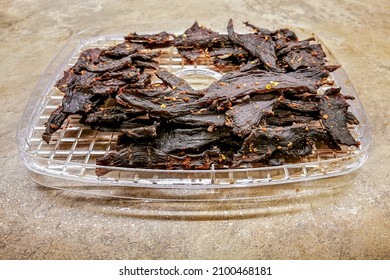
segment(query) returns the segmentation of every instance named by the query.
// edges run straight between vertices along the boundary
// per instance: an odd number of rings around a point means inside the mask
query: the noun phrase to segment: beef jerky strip
[[[55,110],[53,111],[49,117],[47,122],[45,131],[42,136],[42,139],[47,143],[49,143],[51,138],[52,134],[60,128],[66,119],[69,115],[68,113],[64,113],[62,108],[64,107],[60,106]]]
[[[131,56],[127,56],[119,59],[102,61],[96,64],[86,64],[82,66],[84,70],[85,69],[91,72],[98,72],[115,71],[130,66],[132,62]]]
[[[145,125],[137,123],[130,123],[125,121],[121,126],[119,131],[121,132],[134,142],[135,141],[137,142],[143,139],[149,139],[149,140],[157,137],[157,130],[160,124],[155,122],[151,125]]]
[[[290,126],[294,124],[308,124],[312,121],[317,119],[315,117],[306,114],[294,111],[283,109],[281,109],[277,108],[273,110],[273,114],[264,117],[261,122],[262,126],[268,126],[266,125],[275,126]]]
[[[295,42],[298,41],[298,38],[294,32],[286,28],[282,29],[279,29],[272,33],[271,36],[272,40],[274,41],[276,46],[275,49],[277,50],[281,49],[287,45],[291,42]]]
[[[227,35],[218,33],[207,28],[199,26],[197,20],[194,24],[181,35],[177,36],[175,39],[174,45],[179,48],[194,48],[217,47],[225,47],[232,46],[232,42],[229,39]]]
[[[172,46],[174,43],[175,38],[174,35],[166,32],[160,32],[162,33],[155,34],[151,34],[139,35],[135,33],[131,33],[126,36],[125,35],[125,40],[132,43],[136,43],[141,44],[146,48],[152,49],[155,48],[164,48]]]
[[[140,76],[139,74],[139,79],[134,83],[130,83],[125,86],[124,88],[142,88],[140,89],[146,88],[151,85],[152,75],[144,72]]]
[[[289,42],[284,46],[280,49],[279,48],[276,52],[277,57],[281,57],[285,55],[286,55],[293,50],[304,48],[308,46],[309,46],[310,42],[315,40],[314,36],[309,38],[301,41],[291,42]]]
[[[190,114],[170,119],[168,125],[172,123],[172,124],[186,126],[195,126],[197,127],[202,126],[207,126],[209,131],[213,131],[216,127],[221,127],[225,125],[225,114],[218,113],[211,111],[206,110],[198,114]]]
[[[332,137],[336,142],[340,144],[344,144],[349,146],[353,145],[357,146],[360,144],[353,137],[350,133],[347,125],[352,119],[351,113],[348,113],[348,107],[350,106],[346,100],[346,96],[340,93],[341,88],[330,88],[325,91],[322,97],[319,105],[320,111],[320,115],[322,122]],[[354,121],[357,119],[353,117]]]
[[[204,27],[199,26],[198,22],[195,22],[190,28],[186,30],[183,34],[176,37],[174,45],[177,47],[179,53],[185,58],[190,61],[194,61],[200,56],[206,52],[206,49],[211,49],[217,47],[227,47],[232,45],[227,35],[220,34]]]
[[[144,111],[148,113],[152,116],[158,118],[166,119],[187,115],[200,109],[199,105],[195,102],[190,103],[186,103],[181,101],[174,101],[176,97],[167,97],[164,100],[164,92],[160,92],[161,98],[147,98],[147,94],[144,94],[142,90],[132,90],[125,90],[120,94],[116,95],[116,101],[123,106],[132,108],[134,107]]]
[[[261,62],[265,65],[265,67],[271,71],[276,72],[282,72],[281,68],[278,68],[276,64],[277,58],[275,52],[275,44],[268,35],[254,34],[238,34],[234,32],[232,19],[230,19],[228,23],[227,30],[230,41],[231,40],[236,44],[242,47],[252,54],[255,57],[259,58]]]
[[[267,29],[258,27],[248,22],[244,22],[245,25],[254,29],[256,33],[271,36],[272,40],[275,42],[276,48],[276,49],[280,49],[286,46],[289,42],[293,42],[298,41],[296,34],[292,31],[288,29],[279,29],[275,31],[271,31]]]
[[[129,66],[133,65],[137,65],[141,67],[151,68],[155,69],[159,66],[157,62],[152,59],[160,55],[160,52],[155,52],[144,54],[136,52],[126,56],[122,57],[118,59],[111,59],[107,57],[102,56],[102,59],[92,61],[83,63],[78,66],[79,69],[83,69],[87,70],[91,72],[99,72],[116,71]]]
[[[329,72],[322,68],[308,68],[306,69],[302,69],[295,72],[285,73],[278,73],[259,70],[253,70],[244,72],[236,71],[226,74],[218,81],[213,83],[206,89],[205,94],[199,101],[200,103],[213,104],[218,107],[222,104],[235,101],[242,98],[247,95],[257,94],[256,95],[274,91],[282,92],[293,89],[298,92],[306,92],[315,93],[319,86],[323,83],[323,79],[329,76]]]
[[[70,70],[76,73],[76,74],[87,67],[89,65],[93,65],[100,62],[99,58],[102,52],[102,49],[98,48],[94,48],[92,49],[88,49],[84,51],[82,51],[76,63]]]
[[[159,63],[153,58],[157,58],[161,55],[161,51],[155,51],[157,52],[140,53],[136,53],[132,54],[129,56],[132,60],[133,65],[143,68],[158,69],[159,67]]]
[[[108,49],[103,51],[102,54],[103,55],[116,58],[121,58],[127,56],[144,49],[144,47],[142,44],[132,43],[131,43],[127,41],[124,42],[109,48]]]
[[[170,72],[160,67],[156,73],[157,78],[158,77],[165,83],[174,90],[178,90],[181,94],[186,93],[190,93],[195,94],[196,92],[188,83],[188,82],[183,79],[178,77]]]
[[[120,106],[116,106],[111,108],[105,108],[101,110],[96,111],[86,115],[86,116],[82,121],[86,124],[90,126],[94,129],[100,129],[101,127],[106,128],[113,129],[122,125],[123,121],[124,121],[130,118],[126,113],[125,109],[118,108]]]
[[[325,130],[309,128],[307,125],[295,125],[287,127],[263,127],[255,129],[250,134],[245,140],[237,156],[237,162],[234,164],[238,165],[247,162],[264,162],[273,156],[274,153],[295,157],[309,155],[312,151],[312,145],[316,142],[323,142],[331,148],[334,149],[339,149],[338,145],[334,143],[329,135]]]
[[[123,69],[122,71],[108,72],[103,73],[102,75],[94,79],[97,81],[114,79],[127,81],[125,82],[129,83],[132,83],[137,82],[140,78],[140,68],[131,67],[129,68]]]
[[[273,32],[265,28],[261,28],[256,26],[252,24],[247,21],[248,22],[243,22],[246,26],[251,28],[254,29],[255,32],[270,36]]]
[[[188,154],[181,156],[176,156],[168,154],[151,146],[145,145],[130,144],[129,146],[117,152],[111,152],[96,160],[97,165],[117,167],[144,168],[167,169],[210,169],[211,164],[216,164],[220,165],[221,155],[219,149],[213,149],[207,150],[199,154]],[[111,171],[103,167],[95,169],[97,176],[102,176]]]
[[[246,62],[249,58],[250,56],[247,51],[242,48],[235,45],[234,45],[230,47],[220,47],[209,49],[208,50],[208,54],[210,57],[214,57],[214,59],[222,60],[228,62],[239,65],[243,62]]]
[[[240,71],[242,72],[252,70],[258,69],[261,64],[261,63],[260,59],[257,59],[250,61],[245,64],[241,65],[240,67]]]
[[[116,97],[117,102],[122,105],[139,108],[145,110],[153,116],[165,118],[170,118],[189,114],[193,111],[196,111],[200,109],[199,105],[196,101],[198,98],[198,93],[188,85],[186,81],[163,69],[159,69],[156,74],[164,83],[171,87],[169,90],[147,89],[124,89],[120,95],[119,93]]]
[[[294,100],[288,99],[283,97],[279,99],[279,105],[282,105],[292,110],[299,112],[312,114],[314,115],[318,115],[319,109],[319,101],[308,101]]]
[[[223,129],[213,132],[209,132],[205,127],[201,127],[197,128],[173,129],[171,130],[161,131],[158,138],[155,139],[153,146],[162,151],[169,154],[173,153],[194,152],[200,152],[202,148],[203,148],[219,141],[223,141],[230,136],[229,130]]]
[[[93,82],[98,75],[84,70],[79,73],[76,74],[73,69],[74,68],[68,69],[70,70],[65,71],[63,77],[59,80],[57,81],[56,86],[60,91],[66,94],[70,91],[74,90],[75,88],[79,91],[81,92],[86,91],[91,87],[91,83],[93,83]]]
[[[226,125],[232,127],[232,132],[241,137],[246,137],[260,122],[263,116],[269,115],[273,113],[272,111],[277,102],[277,98],[271,100],[265,101],[251,101],[247,102],[233,106],[231,109],[226,112]]]
[[[326,63],[325,56],[326,56],[324,52],[319,44],[311,44],[304,48],[300,48],[294,49],[288,52],[281,60],[286,63],[288,67],[295,71],[300,68],[309,67],[315,67],[323,65]]]

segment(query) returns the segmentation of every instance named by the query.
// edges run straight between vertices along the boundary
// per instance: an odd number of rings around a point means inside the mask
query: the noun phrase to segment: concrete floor
[[[388,144],[390,139],[389,83],[390,71],[390,1],[371,0],[331,0],[324,2],[302,0],[292,1],[251,0],[241,1],[124,1],[91,0],[79,1],[36,1],[2,0],[0,4],[0,103],[0,156],[2,164],[0,171],[0,259],[390,259],[390,148]],[[74,32],[96,25],[126,25],[130,32],[132,24],[142,21],[152,21],[158,31],[175,27],[178,20],[198,21],[207,26],[223,26],[231,16],[238,22],[246,20],[263,27],[289,25],[301,26],[316,33],[340,61],[358,92],[372,126],[373,140],[368,160],[362,168],[353,174],[353,181],[344,176],[333,180],[329,184],[345,186],[321,195],[273,203],[265,202],[242,204],[234,203],[141,203],[73,194],[41,187],[34,183],[19,159],[15,137],[18,121],[39,78],[55,55]]]

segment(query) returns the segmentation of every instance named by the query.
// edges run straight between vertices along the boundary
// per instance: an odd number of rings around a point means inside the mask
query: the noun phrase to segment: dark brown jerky
[[[157,129],[159,126],[158,122],[151,125],[144,125],[136,123],[132,123],[132,126],[126,125],[126,121],[125,123],[123,123],[120,129],[120,133],[121,132],[133,141],[138,141],[141,139],[149,139],[156,138],[157,136]]]
[[[282,58],[282,61],[286,63],[290,69],[295,70],[306,67],[315,67],[324,65],[326,63],[325,56],[326,56],[324,52],[319,44],[311,44],[303,48],[297,48],[290,51]]]
[[[232,64],[235,65],[240,65],[243,63],[247,63],[250,57],[249,53],[245,50],[238,46],[234,45],[230,47],[220,47],[209,49],[207,49],[208,53],[209,56],[214,58],[214,64],[217,64],[216,61],[224,65]]]
[[[322,122],[329,132],[332,137],[337,143],[342,144],[349,145],[349,146],[353,145],[357,146],[358,142],[352,136],[348,129],[348,123],[352,121],[355,122],[356,118],[352,116],[350,112],[348,112],[348,107],[350,106],[347,102],[345,96],[340,92],[340,88],[331,88],[326,90],[322,97],[319,105],[320,111],[320,115]]]
[[[47,143],[49,143],[51,138],[52,134],[60,128],[69,115],[68,113],[64,113],[63,111],[63,107],[59,106],[56,110],[52,112],[46,124],[46,128],[44,134],[43,132],[42,139]]]
[[[205,51],[202,49],[179,49],[178,51],[181,56],[191,63],[195,62],[198,58],[205,54]]]
[[[116,97],[117,102],[122,105],[128,107],[134,107],[142,109],[154,116],[165,118],[169,118],[186,115],[198,110],[201,106],[195,101],[199,98],[199,94],[193,89],[189,85],[186,81],[163,69],[159,69],[156,74],[169,89],[163,87],[161,90],[156,87],[148,89],[125,89],[119,94]]]
[[[227,35],[218,33],[211,30],[205,27],[199,26],[198,22],[196,22],[181,35],[177,36],[175,40],[175,45],[178,49],[183,48],[195,48],[216,47],[227,47],[232,45]]]
[[[74,91],[69,91],[63,98],[62,105],[64,113],[73,114],[87,113],[94,110],[104,103],[108,96],[98,96],[85,93],[82,93]]]
[[[242,22],[248,27],[253,28],[256,33],[260,33],[266,35],[270,35],[268,36],[272,35],[273,32],[265,28],[261,28],[256,26],[252,24],[247,21],[248,22]]]
[[[151,52],[143,53],[137,52],[129,56],[132,60],[132,65],[141,68],[159,69],[159,64],[157,60],[154,59],[158,57],[161,55],[161,51],[156,51],[158,52]]]
[[[211,30],[207,28],[199,26],[198,22],[196,22],[181,35],[177,36],[174,44],[182,56],[191,62],[193,62],[199,57],[211,51],[215,48],[223,48],[232,46],[231,42],[227,35],[218,33]]]
[[[282,92],[294,89],[297,92],[305,92],[316,93],[316,91],[323,82],[323,79],[329,76],[329,72],[322,68],[308,68],[288,73],[278,73],[259,70],[245,71],[247,72],[236,71],[226,74],[218,81],[211,84],[209,88],[205,90],[205,95],[198,101],[201,103],[212,104],[215,106],[219,106],[230,102],[234,103],[238,99],[240,99],[247,95],[257,95],[275,91]]]
[[[233,106],[231,109],[226,112],[226,120],[228,126],[232,127],[232,132],[241,137],[245,137],[250,134],[253,129],[258,126],[263,116],[269,115],[273,113],[272,111],[274,107],[277,103],[277,98],[271,100],[265,101],[254,101],[250,100],[247,102]]]
[[[112,57],[117,58],[128,56],[134,53],[144,49],[144,47],[142,44],[132,43],[131,43],[127,41],[124,42],[109,48],[108,49],[103,51],[103,55]]]
[[[134,83],[128,83],[126,86],[126,88],[144,88],[148,87],[151,83],[152,79],[152,75],[148,73],[142,73],[139,77],[137,81]]]
[[[236,164],[238,164],[253,162],[265,162],[277,154],[280,155],[285,155],[293,157],[306,156],[312,152],[314,142],[322,142],[333,149],[339,149],[338,145],[333,142],[326,130],[316,129],[310,128],[306,125],[294,125],[287,127],[263,127],[255,129],[250,134],[245,140],[238,154]]]
[[[108,72],[107,72],[96,78],[95,79],[96,81],[103,80],[108,80],[112,79],[123,80],[127,82],[125,83],[132,83],[137,82],[140,78],[140,68],[131,67],[129,68],[123,69],[122,71]]]
[[[193,126],[197,127],[204,126],[208,127],[208,131],[212,131],[217,127],[221,127],[225,125],[225,114],[223,114],[206,110],[204,111],[199,113],[195,113],[177,117],[170,119],[169,121],[170,125],[171,123],[179,126]]]
[[[264,127],[268,125],[273,126],[290,126],[294,124],[308,124],[312,121],[316,120],[316,118],[310,115],[294,111],[281,109],[274,109],[272,115],[266,116],[262,119],[262,123]]]
[[[131,33],[126,36],[125,40],[132,43],[136,43],[141,44],[146,48],[152,49],[155,48],[163,48],[168,47],[174,44],[174,35],[166,32],[160,32],[162,33],[147,35],[139,35],[135,33]]]
[[[105,108],[101,110],[87,114],[87,115],[83,120],[84,123],[87,124],[93,128],[98,130],[102,127],[105,127],[113,129],[116,127],[120,127],[123,121],[127,120],[129,118],[124,109],[121,109],[117,107],[119,106],[116,106],[112,108]]]
[[[256,59],[251,61],[250,61],[245,64],[244,64],[240,66],[240,71],[242,72],[251,70],[255,70],[258,69],[261,64],[261,63],[260,59]]]
[[[216,164],[220,165],[221,157],[220,151],[217,149],[210,149],[198,154],[186,154],[182,156],[176,156],[168,154],[151,146],[145,145],[130,144],[128,147],[116,152],[111,152],[96,160],[96,164],[105,166],[122,167],[144,168],[165,169],[210,169],[212,164]],[[110,171],[103,167],[101,168],[97,168],[96,173],[99,177]]]
[[[280,72],[283,70],[277,67],[276,62],[277,58],[275,52],[275,44],[268,35],[256,34],[238,34],[234,32],[233,25],[233,21],[230,19],[227,28],[228,35],[230,40],[231,40],[236,44],[244,48],[249,52],[255,57],[260,59],[260,60],[269,71]]]
[[[278,50],[285,47],[285,46],[291,42],[299,41],[295,33],[292,31],[288,29],[279,29],[277,30],[271,34],[271,36],[276,45],[275,49]]]
[[[187,93],[191,93],[193,94],[197,92],[183,79],[178,77],[172,73],[162,68],[159,68],[156,72],[156,76],[158,77],[166,84],[171,88],[178,91],[182,94]]]
[[[289,42],[287,43],[281,48],[276,51],[276,55],[279,57],[281,57],[288,54],[290,52],[294,50],[299,50],[297,49],[306,48],[308,45],[309,47],[310,42],[315,40],[314,36],[309,38],[305,40]]]
[[[92,64],[87,64],[82,66],[84,70],[85,69],[91,72],[98,72],[115,71],[130,66],[132,62],[131,56],[127,56],[122,58],[103,61],[98,62],[100,63]]]
[[[309,101],[293,100],[285,98],[280,98],[279,101],[279,105],[282,105],[294,111],[300,112],[304,113],[315,114],[317,115],[319,111],[319,101]]]
[[[161,131],[159,137],[153,142],[153,146],[162,151],[166,153],[176,153],[191,152],[195,153],[200,152],[202,148],[210,146],[210,145],[219,141],[223,141],[229,137],[230,133],[226,130],[221,130],[210,132],[204,127],[197,128],[193,128],[177,129]]]
[[[157,92],[157,95],[162,97],[151,98],[153,97],[147,97],[143,90],[133,90],[129,89],[124,91],[116,96],[116,101],[123,106],[132,108],[134,107],[144,111],[148,113],[152,116],[155,116],[163,119],[186,115],[198,110],[199,110],[198,104],[194,103],[188,104],[182,101],[173,101],[175,97],[168,97],[165,100],[164,97],[163,92]]]
[[[78,60],[74,66],[73,65],[72,70],[76,73],[78,73],[89,65],[93,65],[100,62],[99,58],[102,52],[102,49],[98,48],[94,48],[92,49],[88,49],[82,52],[81,53]]]

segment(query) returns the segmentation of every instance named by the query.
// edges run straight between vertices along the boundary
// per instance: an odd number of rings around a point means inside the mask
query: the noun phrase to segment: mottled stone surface
[[[283,1],[257,0],[237,1],[124,1],[89,0],[81,1],[38,1],[2,0],[0,12],[0,119],[0,157],[2,165],[0,169],[0,259],[265,259],[390,259],[390,150],[389,146],[390,132],[389,88],[390,66],[390,2],[375,0]],[[343,177],[333,180],[331,184],[345,186],[322,194],[283,201],[248,203],[199,203],[191,204],[134,202],[79,195],[41,187],[33,182],[19,159],[15,136],[18,121],[39,78],[60,48],[76,31],[101,24],[128,26],[130,32],[132,24],[139,21],[152,20],[157,30],[175,27],[178,19],[190,22],[197,20],[207,26],[223,26],[232,16],[237,22],[247,20],[259,26],[297,25],[315,32],[335,55],[346,70],[359,95],[372,126],[373,140],[368,160],[354,176],[353,180]]]

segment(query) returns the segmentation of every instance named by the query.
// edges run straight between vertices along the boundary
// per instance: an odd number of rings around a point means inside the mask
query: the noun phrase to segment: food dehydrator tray
[[[118,35],[104,35],[107,30],[83,31],[70,39],[45,71],[32,94],[21,120],[17,137],[21,158],[26,167],[31,171],[32,178],[38,183],[44,186],[62,188],[82,187],[85,192],[98,186],[106,195],[115,196],[112,190],[122,188],[173,189],[194,190],[205,189],[209,190],[245,188],[271,186],[275,188],[282,185],[284,190],[291,188],[293,194],[297,187],[293,183],[304,182],[347,174],[359,168],[366,160],[371,139],[370,129],[366,115],[353,86],[342,67],[330,74],[336,86],[341,86],[343,94],[353,96],[355,100],[349,100],[350,110],[361,123],[350,127],[351,134],[361,143],[358,147],[342,146],[342,151],[335,151],[319,146],[314,148],[311,156],[301,157],[299,162],[292,162],[280,166],[215,170],[166,170],[108,167],[103,167],[111,171],[100,177],[95,174],[95,159],[114,149],[118,134],[111,132],[96,131],[79,123],[79,117],[73,115],[68,118],[62,128],[54,134],[48,145],[40,138],[45,129],[45,124],[51,112],[61,104],[63,94],[54,87],[56,81],[62,76],[63,72],[74,64],[82,50],[95,47],[107,48],[123,41],[124,32]],[[184,78],[195,88],[207,87],[210,83],[219,78],[223,73],[206,60],[199,60],[196,65],[185,65],[174,48],[166,48],[159,59],[160,65]],[[322,42],[320,42],[327,55],[328,64],[338,64],[337,60],[326,48]],[[296,32],[300,39],[314,35],[298,28],[289,28]],[[133,29],[139,33],[149,33],[142,30]],[[241,198],[245,196],[241,193]]]

